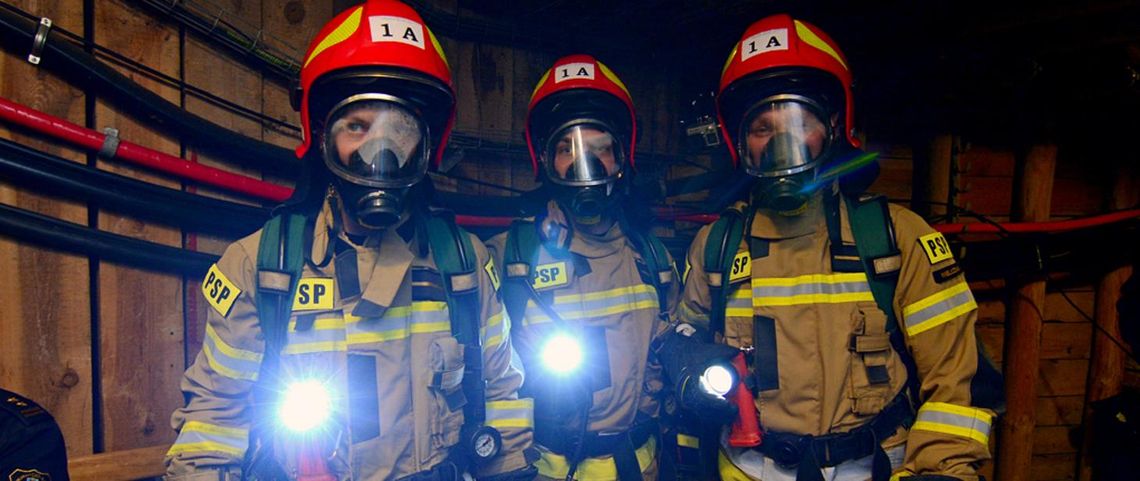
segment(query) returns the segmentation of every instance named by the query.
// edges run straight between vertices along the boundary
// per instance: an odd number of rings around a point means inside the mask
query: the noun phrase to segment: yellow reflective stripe
[[[246,361],[256,362],[260,363],[262,359],[262,354],[255,352],[247,351],[232,347],[222,340],[211,325],[207,322],[206,329],[206,333],[215,343],[219,351],[223,354],[229,357]]]
[[[450,322],[436,322],[434,323],[413,323],[409,326],[392,330],[376,332],[365,332],[353,333],[348,335],[348,344],[359,344],[397,340],[406,338],[412,334],[423,334],[450,331]]]
[[[339,341],[327,341],[310,343],[292,344],[286,346],[282,351],[283,354],[288,354],[292,355],[299,354],[305,354],[323,352],[342,352],[347,350],[347,345],[346,341]]]
[[[228,378],[240,380],[256,381],[258,375],[258,371],[241,371],[227,367],[217,359],[210,345],[204,343],[202,347],[203,354],[206,358],[208,364],[212,370]]]
[[[722,68],[721,76],[725,75],[724,74],[732,63],[733,60],[736,56],[739,50],[739,41],[733,48],[725,62]]]
[[[338,315],[331,317],[319,317],[315,319],[311,328],[313,330],[334,330],[343,329],[346,323],[345,319]],[[296,332],[296,320],[290,320],[288,327],[288,332]]]
[[[874,301],[873,294],[869,292],[859,292],[857,293],[827,294],[809,294],[781,297],[754,297],[754,305],[759,306],[784,306],[808,304],[821,303],[827,303],[831,304],[838,303]]]
[[[903,308],[903,316],[909,316],[917,312],[956,295],[968,289],[968,284],[962,282],[944,290],[938,292],[909,305]]]
[[[700,441],[698,437],[682,434],[677,434],[677,446],[695,449],[700,449]]]
[[[221,443],[209,441],[204,442],[183,444],[173,444],[167,452],[165,456],[172,456],[183,453],[219,452],[237,457],[243,456],[245,450]]]
[[[914,336],[952,320],[977,308],[976,302],[969,290],[968,284],[962,282],[903,308],[903,318],[908,336]]]
[[[993,418],[991,414],[981,409],[939,402],[926,402],[919,410],[913,429],[940,433],[974,440],[984,445],[988,445],[988,438]]]
[[[183,426],[180,432],[197,432],[214,435],[226,436],[240,438],[248,437],[248,429],[227,427],[198,421],[188,421]]]
[[[533,102],[535,97],[537,93],[542,87],[548,79],[550,75],[553,71],[553,68],[546,71],[542,76],[533,90],[531,95],[530,102]]]
[[[801,40],[805,43],[822,51],[832,57],[841,64],[844,70],[850,70],[840,55],[829,45],[806,25],[796,19],[794,22],[797,34]]]
[[[618,86],[627,96],[631,96],[628,90],[622,81],[606,66],[599,61],[596,62],[599,69],[603,74],[607,78],[612,82]]]
[[[572,479],[578,480],[601,481],[617,481],[616,465],[612,457],[604,458],[586,458],[579,463]],[[544,477],[559,479],[565,479],[569,471],[569,464],[565,457],[540,448],[542,457],[534,464],[540,475]],[[656,438],[651,436],[644,444],[635,451],[639,467],[642,472],[654,461],[656,450]]]
[[[621,304],[589,310],[575,311],[567,311],[559,313],[565,320],[579,319],[605,316],[649,308],[658,308],[658,302],[655,298],[648,300],[644,300],[633,303]],[[549,317],[543,314],[527,316],[527,324],[533,324],[544,323],[553,321]],[[538,307],[532,301],[528,301],[528,308],[533,307]]]
[[[838,273],[836,274],[811,274],[788,278],[757,278],[752,280],[752,287],[791,287],[806,284],[830,284],[860,282],[866,282],[867,278],[865,273]]]
[[[431,42],[436,52],[443,61],[445,65],[450,72],[450,66],[447,58],[443,50],[441,45],[432,31],[424,24],[424,28],[427,32]]]
[[[555,305],[559,305],[569,303],[574,303],[606,299],[627,295],[640,294],[657,294],[652,286],[644,284],[639,284],[630,286],[617,288],[609,290],[580,294],[556,295],[553,301]]]
[[[490,401],[486,402],[486,425],[497,428],[533,428],[533,399],[525,398],[526,399]]]
[[[505,310],[501,310],[492,316],[487,320],[487,325],[481,328],[481,335],[483,338],[483,345],[484,349],[501,344],[504,337],[509,334],[510,325],[509,324],[509,318],[506,319]],[[492,333],[488,338],[488,332]]]
[[[734,289],[728,297],[728,301],[726,305],[725,313],[726,317],[752,317],[754,313],[751,300],[752,294],[752,289],[743,287],[743,283]],[[747,306],[741,306],[738,302],[734,303],[733,301],[744,301],[747,300]]]
[[[306,59],[302,68],[306,66],[319,54],[325,50],[339,43],[348,39],[359,27],[362,15],[363,5],[354,11],[338,26],[327,36],[319,42],[307,59]]]

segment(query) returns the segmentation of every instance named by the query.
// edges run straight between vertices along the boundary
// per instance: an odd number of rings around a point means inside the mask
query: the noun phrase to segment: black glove
[[[705,421],[724,424],[733,421],[737,415],[737,407],[728,399],[708,392],[700,386],[700,377],[708,367],[720,364],[735,374],[731,362],[741,351],[726,345],[703,342],[677,333],[669,333],[663,338],[657,351],[658,358],[665,373],[673,383],[674,393],[681,406]]]

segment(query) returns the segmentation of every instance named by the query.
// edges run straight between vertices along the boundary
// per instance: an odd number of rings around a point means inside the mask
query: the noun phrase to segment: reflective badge
[[[936,283],[944,283],[960,275],[963,271],[957,263],[954,263],[946,267],[933,271],[932,275]]]
[[[734,283],[740,281],[750,278],[751,274],[751,256],[749,251],[743,251],[745,252],[740,252],[734,257],[730,272],[730,283]]]
[[[745,61],[754,56],[773,51],[788,50],[788,30],[783,28],[764,31],[744,39],[739,47],[741,54],[741,62]]]
[[[953,258],[949,245],[945,238],[941,233],[936,232],[919,237],[918,241],[923,248],[931,264],[936,264],[939,262]]]
[[[500,285],[500,279],[498,275],[492,258],[488,258],[488,260],[484,267],[484,271],[488,274],[493,287],[498,292]]]
[[[49,481],[53,478],[48,474],[35,469],[28,469],[18,468],[8,475],[8,481]]]
[[[370,16],[369,23],[372,42],[397,42],[414,46],[425,50],[423,25],[407,18],[392,16]]]
[[[568,284],[569,279],[565,261],[540,265],[536,267],[532,284],[535,289],[541,289]]]
[[[571,80],[587,79],[591,80],[595,79],[594,63],[569,63],[556,67],[554,80],[556,84],[564,81]]]
[[[687,279],[691,269],[691,264],[689,260],[686,255],[686,263],[684,273],[682,277],[682,281],[683,283],[687,283]]]
[[[301,278],[298,283],[297,290],[292,310],[296,311],[327,310],[333,308],[333,296],[334,280],[331,278]]]
[[[202,292],[207,301],[224,317],[227,316],[236,298],[243,292],[223,274],[216,264],[213,264],[208,271],[202,285]]]

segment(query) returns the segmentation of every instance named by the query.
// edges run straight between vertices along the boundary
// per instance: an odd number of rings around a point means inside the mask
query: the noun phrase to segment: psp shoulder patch
[[[333,308],[334,302],[333,296],[334,280],[331,278],[303,278],[298,281],[297,290],[292,309],[295,311],[328,310]]]
[[[730,270],[729,283],[735,283],[751,278],[751,255],[749,251],[743,251],[736,253]]]
[[[950,247],[944,236],[940,232],[936,232],[919,237],[918,241],[926,254],[931,265],[937,264],[939,262],[954,258]]]
[[[224,317],[228,315],[236,299],[242,292],[235,284],[226,277],[218,267],[217,264],[213,264],[208,271],[202,285],[202,292],[204,296],[210,304],[216,311]]]
[[[567,270],[566,261],[552,263],[539,265],[535,267],[534,278],[533,276],[532,284],[535,289],[542,289],[569,284],[569,275]]]

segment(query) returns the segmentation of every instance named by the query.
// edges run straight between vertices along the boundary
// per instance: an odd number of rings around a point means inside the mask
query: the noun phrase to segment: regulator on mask
[[[833,136],[832,130],[825,121],[824,109],[811,99],[798,95],[776,95],[763,100],[745,114],[737,135],[742,164],[746,172],[758,179],[751,192],[752,204],[757,207],[791,215],[800,212],[810,199],[818,169],[830,152]]]
[[[326,166],[334,175],[335,185],[346,214],[359,225],[371,229],[381,229],[397,224],[404,212],[409,190],[426,175],[429,162],[428,130],[419,113],[408,104],[395,97],[382,94],[363,94],[347,98],[333,108],[325,123],[323,155]]]
[[[557,200],[580,222],[587,224],[597,222],[606,211],[613,207],[618,197],[617,184],[624,174],[625,156],[620,142],[609,127],[601,122],[585,120],[571,122],[555,130],[548,140],[542,158],[546,177],[552,185]]]

